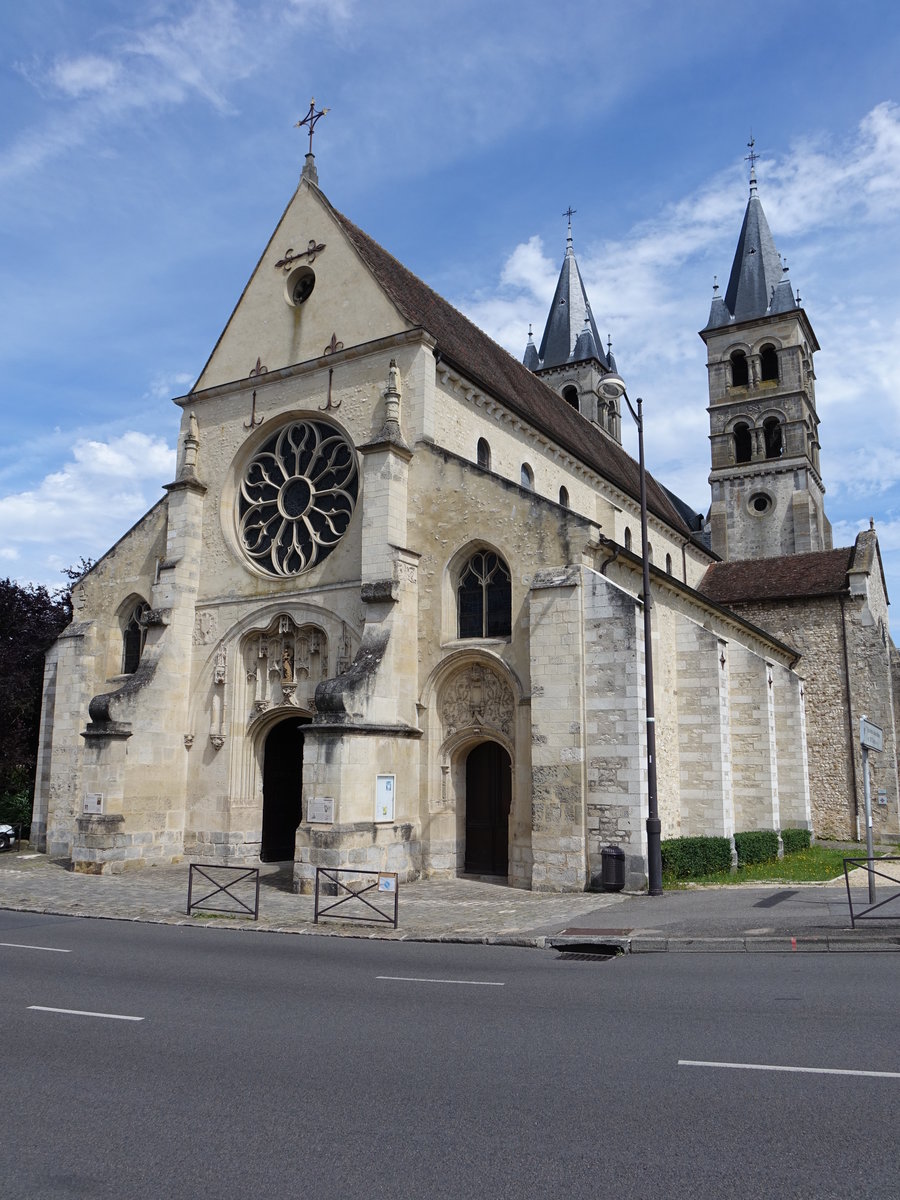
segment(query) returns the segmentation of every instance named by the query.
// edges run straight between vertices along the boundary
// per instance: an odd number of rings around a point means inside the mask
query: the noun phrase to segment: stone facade
[[[296,890],[309,891],[319,866],[396,872],[401,879],[482,870],[523,888],[578,891],[597,884],[604,844],[624,848],[629,886],[646,883],[646,732],[638,474],[609,420],[595,422],[496,346],[332,208],[307,171],[194,389],[176,401],[182,411],[177,473],[164,498],[74,589],[75,620],[49,655],[34,827],[39,843],[91,873],[182,858],[233,863],[292,857]],[[714,557],[661,487],[649,480],[649,527],[653,558],[653,635],[663,836],[770,826],[789,807],[790,823],[806,824],[803,705],[794,649],[695,591]],[[598,394],[614,372],[596,358]],[[126,639],[139,658],[122,672]]]

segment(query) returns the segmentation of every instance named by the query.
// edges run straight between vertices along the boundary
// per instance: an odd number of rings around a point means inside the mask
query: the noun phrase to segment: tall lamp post
[[[648,790],[648,815],[646,821],[649,895],[662,896],[661,823],[658,813],[655,719],[653,684],[651,602],[648,535],[647,492],[643,431],[642,399],[638,396],[635,409],[628,396],[624,383],[618,375],[608,375],[602,380],[601,389],[610,399],[623,397],[638,429],[643,589],[642,601],[644,626],[646,739]]]

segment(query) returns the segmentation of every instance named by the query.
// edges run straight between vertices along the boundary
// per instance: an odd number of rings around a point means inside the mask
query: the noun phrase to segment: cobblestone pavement
[[[187,863],[101,876],[74,874],[65,861],[26,851],[0,852],[0,909],[212,927],[408,940],[438,940],[549,946],[571,941],[611,944],[630,952],[673,951],[900,950],[900,891],[891,880],[878,879],[879,903],[894,894],[890,907],[852,928],[843,877],[828,884],[765,884],[673,890],[653,899],[645,894],[535,893],[477,879],[426,880],[399,886],[399,929],[383,920],[378,924],[360,900],[347,901],[340,913],[354,912],[366,920],[345,920],[330,916],[313,925],[314,898],[292,893],[290,865],[261,865],[259,921],[222,894],[209,901],[232,912],[186,914],[189,868]],[[853,887],[857,910],[865,908],[867,878],[861,873]],[[392,896],[367,893],[384,914],[392,913]],[[246,883],[236,890],[252,914],[253,890]],[[194,898],[209,896],[214,887],[196,879]],[[335,898],[323,898],[322,905],[333,903]]]
[[[185,864],[98,876],[75,874],[64,861],[37,854],[8,852],[0,856],[0,908],[48,913],[184,924],[226,926],[292,932],[424,940],[433,939],[543,943],[543,933],[556,933],[596,910],[619,905],[621,897],[592,894],[541,894],[472,879],[430,880],[400,885],[398,930],[386,924],[326,918],[313,925],[314,899],[290,891],[290,867],[261,864],[259,920],[232,914],[186,916],[189,868]],[[359,900],[346,903],[342,911],[374,916]],[[392,912],[392,897],[368,893],[383,911]],[[195,878],[194,898],[208,894],[213,887]],[[235,892],[252,907],[252,889],[242,884]],[[209,902],[222,907],[239,907],[220,895]]]

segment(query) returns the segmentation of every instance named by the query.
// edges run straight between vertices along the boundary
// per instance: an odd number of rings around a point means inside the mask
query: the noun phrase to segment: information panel
[[[390,822],[394,820],[395,804],[395,775],[377,775],[376,779],[375,822]]]

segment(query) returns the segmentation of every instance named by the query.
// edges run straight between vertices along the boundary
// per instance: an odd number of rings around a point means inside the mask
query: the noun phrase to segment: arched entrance
[[[465,872],[475,874],[508,876],[508,863],[509,816],[511,801],[511,764],[509,755],[500,744],[488,741],[480,744],[470,751],[466,759],[465,838]]]
[[[263,780],[263,807],[261,859],[266,862],[293,860],[295,851],[295,834],[301,818],[301,802],[304,735],[303,726],[309,723],[309,718],[297,716],[282,720],[269,731],[264,745]]]

